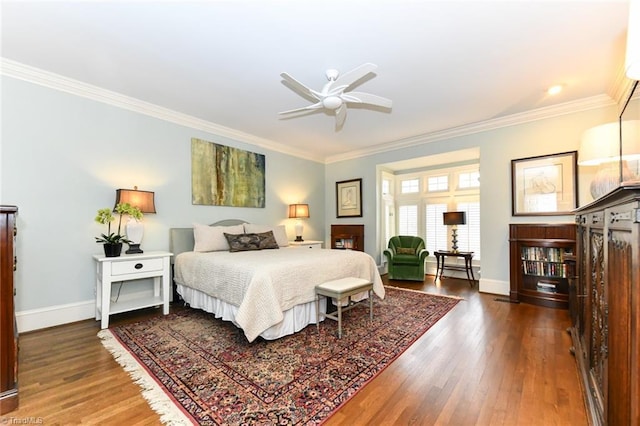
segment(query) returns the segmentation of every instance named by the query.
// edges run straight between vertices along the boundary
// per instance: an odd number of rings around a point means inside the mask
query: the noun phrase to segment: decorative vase
[[[106,257],[118,257],[120,256],[123,244],[121,243],[105,243],[104,245],[103,243],[104,252]]]
[[[142,253],[144,252],[140,249],[140,244],[143,236],[144,230],[144,226],[142,222],[130,217],[126,225],[126,231],[127,239],[130,240],[129,247],[125,254],[129,254]]]

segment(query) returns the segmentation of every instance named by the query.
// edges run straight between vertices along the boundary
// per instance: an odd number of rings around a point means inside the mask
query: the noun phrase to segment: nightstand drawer
[[[290,241],[289,243],[290,247],[300,248],[315,249],[321,249],[322,247],[322,241],[318,241],[309,240],[305,241]]]
[[[157,258],[155,259],[145,259],[116,262],[112,262],[112,266],[111,275],[120,275],[134,273],[138,273],[154,271],[161,271],[163,268],[163,258]]]

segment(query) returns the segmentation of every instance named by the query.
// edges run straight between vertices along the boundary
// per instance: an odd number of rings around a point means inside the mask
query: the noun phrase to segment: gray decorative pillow
[[[260,238],[260,249],[278,249],[279,247],[273,231],[269,231],[255,234]]]
[[[279,248],[272,231],[263,233],[233,234],[224,233],[224,235],[227,240],[230,247],[230,252],[233,252]]]

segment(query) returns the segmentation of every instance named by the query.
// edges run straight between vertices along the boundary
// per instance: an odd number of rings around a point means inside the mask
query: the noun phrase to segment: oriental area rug
[[[370,323],[367,302],[343,313],[343,339],[337,339],[337,322],[327,319],[321,323],[319,335],[314,324],[294,334],[270,342],[259,338],[250,344],[242,332],[232,324],[199,310],[185,309],[177,312],[103,330],[99,334],[105,347],[141,387],[143,395],[165,424],[191,424],[206,425],[295,424],[314,425],[322,423],[386,367],[458,303],[459,299],[386,286],[385,300],[374,299],[374,321]]]

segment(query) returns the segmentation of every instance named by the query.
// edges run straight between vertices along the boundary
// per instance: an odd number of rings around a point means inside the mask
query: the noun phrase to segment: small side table
[[[289,246],[299,248],[320,249],[322,248],[322,241],[304,240],[306,241],[299,242],[301,241],[289,241]]]
[[[471,287],[473,287],[475,280],[472,267],[472,260],[474,252],[435,251],[434,254],[437,261],[437,268],[435,278],[436,281],[439,275],[441,279],[444,268],[454,270],[465,271],[467,275],[467,278]],[[446,256],[451,257],[463,258],[465,262],[465,266],[451,265],[445,265]]]
[[[101,329],[108,328],[109,315],[150,307],[162,305],[164,315],[169,314],[170,270],[170,259],[172,253],[160,251],[138,254],[124,255],[117,257],[107,257],[103,255],[93,255],[96,265],[96,320],[101,320]],[[153,296],[117,301],[111,301],[111,288],[113,283],[142,279],[153,278]]]

